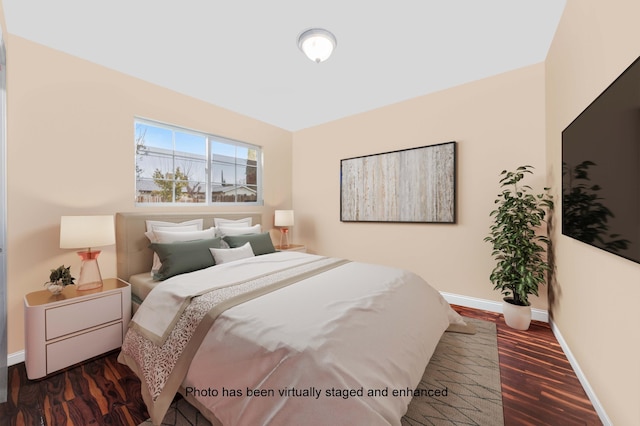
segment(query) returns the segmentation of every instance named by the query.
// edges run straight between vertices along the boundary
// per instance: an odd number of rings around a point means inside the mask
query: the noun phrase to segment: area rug
[[[451,332],[444,333],[424,374],[405,415],[400,421],[403,426],[491,425],[497,426],[504,425],[496,329],[495,323],[465,318],[468,323],[473,324],[476,328],[475,335]],[[193,407],[180,397],[172,405],[163,421],[162,426],[210,426],[209,422]],[[151,426],[151,421],[147,420],[140,426]]]
[[[495,323],[466,318],[465,321],[476,326],[476,334],[444,333],[428,365],[417,389],[447,389],[446,395],[423,398],[415,395],[401,422],[403,426],[436,425],[440,426],[457,425],[499,426],[504,424],[500,376],[496,329]]]

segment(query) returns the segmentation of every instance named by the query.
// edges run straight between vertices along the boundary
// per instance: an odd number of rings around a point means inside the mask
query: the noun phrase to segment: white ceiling
[[[292,131],[298,130],[482,78],[544,61],[565,4],[565,0],[329,0],[317,2],[301,0],[190,0],[102,0],[3,0],[7,32],[21,37]],[[316,64],[307,59],[297,47],[297,34],[311,27],[324,27],[335,34],[339,45],[327,62]]]

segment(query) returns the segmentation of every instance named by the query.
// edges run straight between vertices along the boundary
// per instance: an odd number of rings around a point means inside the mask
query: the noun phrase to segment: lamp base
[[[280,243],[280,247],[284,248],[288,248],[289,246],[289,237],[288,239],[289,229],[287,228],[281,228],[281,234]]]
[[[90,251],[83,251],[77,252],[82,259],[80,270],[79,278],[76,284],[76,290],[81,291],[90,290],[102,287],[103,283],[97,261],[97,258],[100,253],[98,250],[94,251],[88,250]]]

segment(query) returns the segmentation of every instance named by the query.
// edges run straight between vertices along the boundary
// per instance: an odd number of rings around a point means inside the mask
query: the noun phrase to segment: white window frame
[[[134,117],[134,173],[135,205],[140,207],[151,206],[155,207],[162,206],[201,206],[240,205],[245,206],[258,205],[262,206],[264,204],[263,193],[263,183],[262,179],[263,171],[263,156],[262,147],[257,145],[179,126],[144,118]],[[147,201],[143,202],[138,200],[138,182],[137,169],[139,156],[136,145],[136,124],[152,126],[176,132],[191,134],[205,138],[205,202],[182,202],[178,201],[166,202],[151,202]],[[218,142],[239,147],[255,150],[257,154],[256,163],[256,201],[239,201],[225,202],[212,200],[212,155],[213,157],[212,146],[213,142]]]

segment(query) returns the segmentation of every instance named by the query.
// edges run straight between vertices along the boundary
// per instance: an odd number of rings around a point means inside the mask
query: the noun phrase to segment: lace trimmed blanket
[[[234,306],[283,287],[345,264],[349,260],[321,257],[317,257],[312,261],[263,274],[251,279],[246,279],[193,296],[179,312],[171,327],[160,342],[149,337],[141,327],[132,326],[126,334],[118,360],[129,366],[142,381],[141,392],[154,425],[160,423],[188,370],[192,359],[216,318],[226,310]]]

